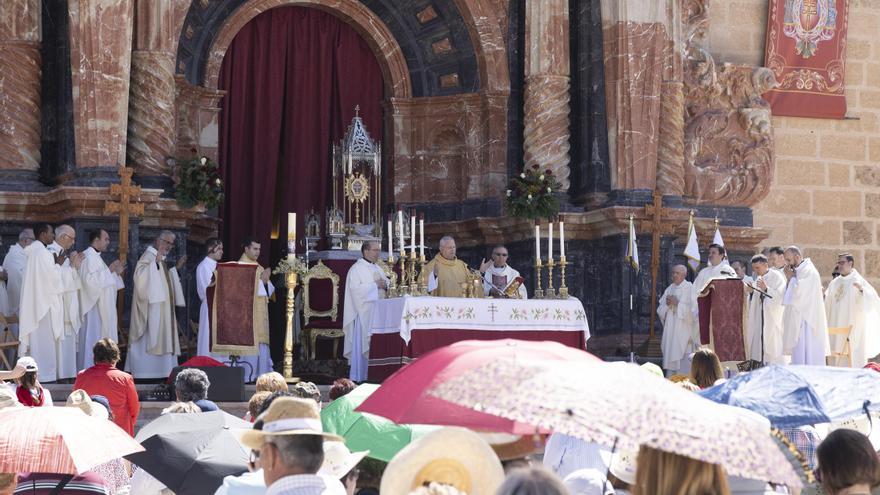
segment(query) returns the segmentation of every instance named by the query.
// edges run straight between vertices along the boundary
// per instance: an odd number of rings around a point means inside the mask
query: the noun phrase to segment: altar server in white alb
[[[752,257],[751,262],[754,280],[750,285],[758,290],[749,289],[749,293],[747,297],[748,317],[745,332],[746,358],[760,362],[775,364],[785,364],[783,348],[783,321],[784,309],[783,302],[786,286],[785,276],[779,271],[771,268],[768,258],[760,254]]]
[[[853,367],[861,368],[872,358],[880,352],[880,299],[876,290],[861,275],[854,267],[854,258],[849,252],[838,255],[837,267],[840,275],[830,282],[825,292],[825,306],[829,327],[843,327],[852,326],[850,337],[850,349]],[[836,352],[843,351],[846,339],[842,336],[831,336],[831,348]],[[829,364],[840,366],[849,366],[845,357]]]
[[[254,332],[255,339],[258,343],[258,355],[241,355],[238,360],[251,364],[246,369],[253,370],[252,375],[246,381],[250,382],[255,381],[258,376],[273,371],[273,364],[270,353],[269,340],[268,299],[275,293],[275,288],[270,280],[271,270],[258,266],[257,270],[259,279],[254,290],[255,311],[260,311],[255,315]],[[261,244],[249,236],[242,243],[243,253],[237,263],[256,264],[261,252]]]
[[[660,297],[657,312],[663,327],[661,342],[663,357],[663,368],[672,374],[688,374],[690,370],[689,355],[699,347],[699,329],[698,322],[693,313],[692,308],[693,301],[692,296],[693,288],[691,282],[686,280],[687,268],[683,265],[675,265],[671,270],[672,282]]]
[[[350,364],[350,379],[358,382],[367,380],[371,322],[375,301],[384,298],[389,281],[382,269],[377,264],[381,250],[379,243],[374,241],[367,241],[361,246],[362,257],[349,270],[346,280],[343,321],[344,341],[344,355]]]
[[[81,281],[79,275],[79,269],[83,260],[83,255],[73,250],[76,234],[74,229],[68,225],[61,225],[55,229],[54,242],[47,247],[50,252],[57,257],[63,255],[66,259],[59,265],[62,278],[62,294],[64,321],[64,333],[60,343],[58,359],[58,379],[75,378],[77,371],[76,352],[77,336],[82,324],[82,315],[79,294],[81,287]]]
[[[483,273],[484,281],[483,288],[486,296],[500,297],[512,282],[513,283],[520,276],[519,272],[511,267],[507,264],[509,255],[507,248],[504,245],[494,246],[491,257],[492,261],[481,265],[481,270]],[[527,292],[524,284],[520,284],[517,291],[518,299],[528,299]]]
[[[4,258],[2,267],[6,278],[6,284],[8,303],[5,313],[7,317],[18,317],[21,295],[21,288],[24,270],[27,260],[24,250],[35,240],[33,229],[28,228],[22,230],[19,234],[17,243],[11,245]],[[9,329],[17,341],[19,333],[19,326],[17,322],[9,324]],[[13,359],[15,351],[11,349],[7,351],[7,356],[9,360]]]
[[[64,332],[64,311],[62,295],[63,287],[60,265],[66,258],[54,256],[46,247],[54,241],[54,232],[49,224],[39,224],[34,227],[36,240],[23,250],[27,258],[21,287],[19,339],[20,341],[19,354],[33,357],[39,363],[38,380],[43,383],[56,381],[58,378],[60,342]]]
[[[180,353],[175,307],[185,305],[178,272],[185,264],[186,256],[182,256],[174,267],[168,269],[164,260],[175,243],[176,237],[172,231],[162,231],[156,239],[154,245],[149,246],[139,260],[135,268],[129,339],[129,352],[124,369],[136,378],[160,378],[168,376],[172,368],[177,365],[177,357]]]
[[[826,314],[820,275],[810,259],[804,258],[799,248],[794,245],[785,249],[784,256],[787,265],[784,271],[788,281],[783,303],[785,307],[783,320],[784,324],[783,347],[785,355],[791,355],[791,364],[825,365],[825,358],[831,353],[827,329]]]
[[[205,258],[198,264],[196,271],[196,282],[197,292],[201,302],[199,316],[199,329],[197,345],[197,354],[201,356],[209,356],[222,361],[229,356],[213,355],[210,352],[210,331],[209,309],[207,303],[207,290],[214,281],[214,274],[218,263],[222,258],[224,251],[223,243],[215,237],[207,240],[205,244],[206,254]]]
[[[100,229],[90,232],[89,237],[90,247],[83,252],[84,259],[79,271],[82,288],[80,292],[83,317],[83,325],[79,332],[77,366],[81,371],[94,365],[93,347],[99,339],[108,338],[118,342],[117,309],[117,292],[125,287],[121,276],[124,271],[124,266],[118,258],[108,266],[101,256],[110,246],[110,237],[107,231]]]

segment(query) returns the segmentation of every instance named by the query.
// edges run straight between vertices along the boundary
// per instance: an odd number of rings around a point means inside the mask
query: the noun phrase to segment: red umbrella
[[[463,341],[429,352],[399,370],[390,377],[358,407],[357,411],[375,414],[389,419],[399,424],[422,424],[459,426],[488,431],[503,432],[522,435],[536,433],[533,426],[474,411],[437,398],[426,393],[431,387],[491,361],[501,360],[520,361],[567,361],[571,362],[600,361],[597,357],[584,351],[551,341],[534,342],[511,339],[485,341],[477,340]]]

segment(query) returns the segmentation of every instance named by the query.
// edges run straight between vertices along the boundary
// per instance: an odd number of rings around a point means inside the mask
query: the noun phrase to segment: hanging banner
[[[765,57],[765,66],[773,71],[779,85],[762,96],[771,104],[773,115],[785,116],[842,119],[846,113],[846,103],[844,91],[845,58],[848,15],[848,0],[770,0]]]

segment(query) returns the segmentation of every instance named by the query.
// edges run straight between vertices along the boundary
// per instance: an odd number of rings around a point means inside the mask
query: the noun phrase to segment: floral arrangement
[[[285,256],[280,260],[272,271],[272,275],[285,274],[295,272],[300,277],[304,276],[308,271],[308,267],[302,259],[291,256]]]
[[[560,189],[560,185],[550,169],[541,172],[539,165],[533,165],[516,177],[512,178],[506,191],[506,208],[509,214],[515,217],[534,219],[555,217],[559,210],[559,203],[554,193]]]
[[[176,199],[179,205],[185,208],[190,208],[200,203],[204,204],[206,208],[211,209],[221,205],[224,197],[222,180],[220,176],[218,164],[209,158],[195,156],[189,160],[177,160]]]

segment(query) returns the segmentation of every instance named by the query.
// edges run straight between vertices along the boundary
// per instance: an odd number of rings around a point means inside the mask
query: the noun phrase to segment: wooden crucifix
[[[105,201],[104,215],[119,214],[119,258],[124,266],[127,262],[129,234],[129,218],[144,215],[144,204],[137,201],[137,197],[141,195],[141,187],[131,183],[133,171],[131,167],[120,166],[117,171],[122,181],[118,184],[110,184],[109,195],[113,197],[119,197],[118,201]]]
[[[653,193],[653,203],[645,206],[645,215],[649,220],[642,223],[648,227],[652,235],[651,276],[651,303],[649,336],[649,340],[654,338],[655,334],[656,317],[657,297],[657,283],[660,260],[660,251],[661,235],[670,235],[674,233],[674,224],[665,222],[664,217],[668,215],[672,210],[662,207],[662,194],[656,190]]]

